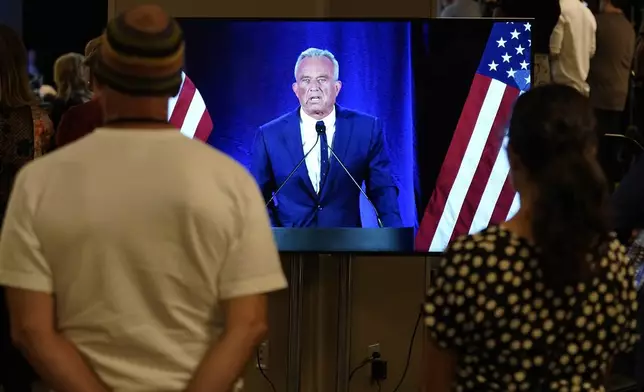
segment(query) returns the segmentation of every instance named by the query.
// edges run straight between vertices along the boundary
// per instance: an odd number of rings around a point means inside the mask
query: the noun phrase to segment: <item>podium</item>
[[[335,392],[348,392],[350,364],[351,298],[351,281],[352,259],[357,254],[408,254],[414,251],[415,228],[274,228],[273,232],[279,251],[287,259],[290,266],[289,287],[289,305],[288,328],[289,336],[287,356],[287,392],[300,392],[301,383],[302,315],[303,293],[303,267],[306,259],[312,255],[331,254],[337,257],[340,262],[339,279],[337,335],[337,352]]]

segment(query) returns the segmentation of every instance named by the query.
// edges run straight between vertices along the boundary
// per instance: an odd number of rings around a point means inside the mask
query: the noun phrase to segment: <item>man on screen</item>
[[[300,54],[295,65],[293,90],[299,101],[301,107],[260,127],[253,146],[251,170],[256,179],[267,202],[273,226],[280,227],[361,227],[360,202],[360,191],[343,168],[343,163],[359,185],[366,183],[366,193],[373,204],[384,227],[402,227],[398,203],[398,191],[390,172],[390,162],[380,121],[374,117],[336,105],[336,98],[342,87],[339,77],[339,65],[332,52],[315,48],[309,48]],[[289,175],[302,160],[302,165],[287,179]]]

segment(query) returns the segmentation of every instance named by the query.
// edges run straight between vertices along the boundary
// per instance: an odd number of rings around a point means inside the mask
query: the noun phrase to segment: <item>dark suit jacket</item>
[[[386,148],[384,134],[377,118],[351,110],[336,106],[336,123],[332,149],[347,167],[358,183],[366,182],[366,192],[376,208],[385,227],[402,227],[398,202],[398,191],[390,172],[390,162]],[[360,192],[335,158],[331,154],[329,174],[319,194],[315,192],[309,177],[306,164],[302,164],[276,197],[277,202],[270,205],[268,210],[274,227],[361,227],[360,206]],[[272,195],[304,156],[298,109],[261,126],[258,131],[253,145],[251,171],[258,183],[267,202]]]

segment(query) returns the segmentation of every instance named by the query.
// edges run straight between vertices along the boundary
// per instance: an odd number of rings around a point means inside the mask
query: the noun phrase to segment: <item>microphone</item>
[[[352,181],[369,203],[374,210],[379,228],[383,228],[384,226],[380,218],[378,211],[373,203],[356,180],[352,175],[348,169],[336,154],[330,145],[327,145],[328,148],[331,154],[337,161]],[[322,134],[326,133],[326,125],[321,121],[316,122],[316,131],[318,134],[318,140]]]
[[[320,139],[320,134],[319,131],[316,140],[312,147],[310,148],[294,168],[287,176],[285,180],[284,180],[273,194],[271,198],[268,201],[265,206],[268,207],[270,203],[274,200],[277,195],[289,180],[295,173],[299,168],[305,161],[309,154],[311,153],[318,143]],[[317,126],[316,129],[317,131]]]

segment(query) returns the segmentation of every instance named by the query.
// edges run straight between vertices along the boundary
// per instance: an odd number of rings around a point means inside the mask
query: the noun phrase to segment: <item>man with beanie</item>
[[[184,52],[183,35],[177,23],[154,4],[135,7],[108,23],[93,70],[104,111],[105,125],[76,142],[26,166],[16,180],[0,238],[0,283],[6,286],[14,339],[51,389],[62,392],[127,391],[230,392],[265,333],[267,324],[267,293],[286,287],[263,199],[251,175],[235,161],[203,143],[186,137],[167,122],[168,99],[180,89]]]
[[[85,63],[89,70],[89,82],[94,94],[91,101],[70,108],[63,116],[56,131],[56,147],[61,147],[74,141],[90,133],[103,124],[103,116],[101,104],[99,103],[100,95],[94,88],[94,80],[93,63],[96,58],[100,44],[100,36],[87,43],[85,50]]]

